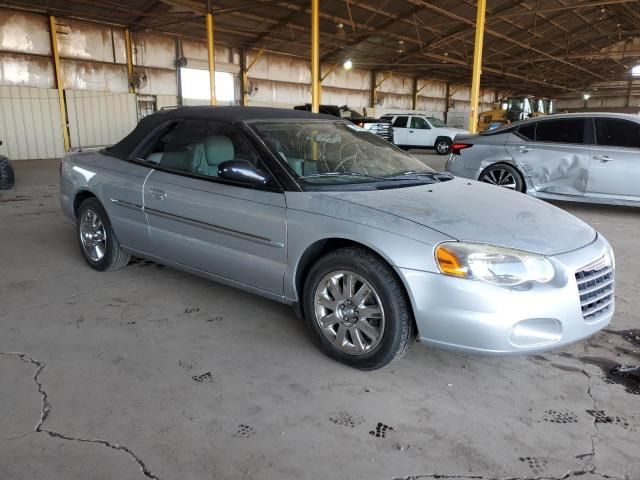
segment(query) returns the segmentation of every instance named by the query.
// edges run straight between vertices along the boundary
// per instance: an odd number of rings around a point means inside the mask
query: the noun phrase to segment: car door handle
[[[414,130],[409,130],[409,133],[414,133]]]
[[[517,146],[516,148],[519,152],[526,153],[534,149],[532,147],[522,146]]]
[[[149,190],[148,188],[148,193],[155,198],[161,200],[165,199],[167,195],[165,194],[167,193],[162,190],[154,188],[150,188]]]
[[[608,162],[614,159],[606,155],[594,155],[593,158],[595,160],[603,162]]]

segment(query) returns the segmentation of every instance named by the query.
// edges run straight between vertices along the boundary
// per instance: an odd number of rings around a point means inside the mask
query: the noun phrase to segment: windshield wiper
[[[356,172],[327,172],[325,173],[320,173],[308,175],[300,176],[297,178],[304,180],[312,178],[333,177],[341,176],[362,177],[376,179],[381,179],[385,177],[373,176]]]
[[[436,172],[432,172],[420,170],[408,170],[397,173],[383,178],[388,179],[402,179],[405,177],[416,175],[414,176],[425,176],[432,177],[438,173]]]

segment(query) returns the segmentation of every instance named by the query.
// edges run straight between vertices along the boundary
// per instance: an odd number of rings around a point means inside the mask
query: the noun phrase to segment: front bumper
[[[611,250],[606,240],[599,234],[595,241],[580,249],[550,257],[556,268],[556,278],[548,284],[536,284],[511,288],[498,287],[481,281],[456,278],[441,274],[398,268],[398,272],[407,287],[412,304],[421,342],[439,347],[472,353],[501,354],[528,354],[560,347],[579,341],[594,334],[609,324],[614,312],[613,303],[598,315],[584,320],[576,274],[586,266],[603,257]],[[613,285],[610,296],[613,302]],[[611,278],[615,274],[611,266]]]

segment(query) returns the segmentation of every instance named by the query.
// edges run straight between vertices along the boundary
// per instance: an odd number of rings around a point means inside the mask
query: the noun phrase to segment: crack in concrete
[[[571,470],[559,477],[555,476],[518,477],[499,477],[479,475],[468,475],[438,474],[436,473],[411,475],[403,477],[395,477],[391,480],[410,480],[433,479],[454,479],[477,480],[565,480],[571,477],[578,477],[589,474],[596,475],[606,479],[627,480],[623,478],[604,474],[596,471],[595,467],[591,466],[591,468],[579,470]]]
[[[35,359],[26,353],[18,352],[0,352],[0,355],[6,356],[17,357],[22,361],[36,366],[37,368],[33,379],[38,387],[38,391],[42,397],[40,418],[33,430],[17,437],[11,439],[16,439],[31,433],[44,433],[51,437],[69,441],[97,444],[105,446],[113,450],[124,452],[130,456],[137,464],[145,477],[155,480],[162,480],[157,475],[153,474],[142,460],[129,448],[123,445],[100,439],[89,439],[67,435],[51,430],[47,429],[43,426],[51,411],[52,407],[47,393],[39,379],[46,366],[44,362]]]

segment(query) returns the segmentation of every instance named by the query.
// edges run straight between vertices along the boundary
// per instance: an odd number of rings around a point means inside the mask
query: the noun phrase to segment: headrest
[[[208,165],[212,166],[216,166],[226,161],[232,160],[235,158],[235,154],[233,144],[229,138],[225,136],[218,135],[208,137],[204,142],[206,158]]]

